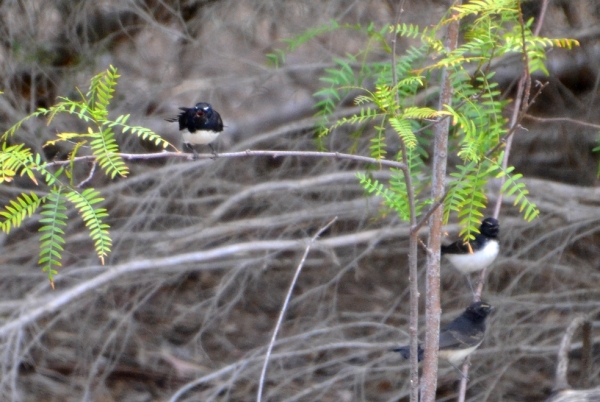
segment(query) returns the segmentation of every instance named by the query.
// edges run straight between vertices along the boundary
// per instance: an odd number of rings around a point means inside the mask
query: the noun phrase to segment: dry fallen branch
[[[289,250],[303,248],[306,240],[274,240],[273,241],[253,242],[236,244],[220,247],[210,250],[174,255],[168,257],[145,260],[138,260],[113,266],[108,269],[103,268],[105,272],[55,296],[49,298],[45,295],[41,300],[30,300],[28,305],[21,305],[21,312],[17,318],[0,326],[0,337],[6,336],[14,330],[30,324],[44,315],[57,311],[66,304],[71,303],[84,294],[97,288],[124,275],[142,271],[163,269],[180,266],[185,264],[224,259],[230,256],[247,255],[253,252]],[[405,227],[392,230],[379,230],[328,238],[315,243],[312,247],[326,251],[332,248],[358,244],[385,237],[407,236],[409,229]],[[62,277],[58,276],[56,282],[59,288]]]
[[[588,360],[591,355],[591,344],[590,339],[585,337],[590,335],[590,322],[588,318],[584,316],[580,316],[573,319],[567,328],[563,337],[558,353],[558,361],[556,371],[555,383],[552,396],[545,401],[548,402],[584,402],[600,400],[600,387],[592,389],[582,390],[573,390],[569,384],[567,378],[567,372],[569,360],[568,353],[571,349],[572,339],[575,332],[580,327],[584,326],[584,339],[583,344],[584,348],[583,353]],[[590,373],[585,371],[581,374],[587,384]]]

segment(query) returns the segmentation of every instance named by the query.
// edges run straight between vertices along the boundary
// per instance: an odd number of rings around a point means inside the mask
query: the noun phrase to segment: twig
[[[526,114],[525,113],[524,118],[546,124],[553,124],[559,122],[571,123],[577,125],[588,127],[600,130],[600,125],[582,121],[570,118],[565,117],[547,118],[542,118]]]
[[[88,176],[88,177],[77,185],[78,188],[80,188],[87,184],[93,177],[94,174],[97,166],[97,162],[98,161],[94,160]]]
[[[318,237],[338,219],[335,217],[317,232],[310,240],[306,248],[292,280],[282,307],[270,342],[266,354],[260,377],[257,398],[257,402],[261,402],[267,368],[269,359],[279,331],[296,283],[303,267],[311,247]]]
[[[408,259],[409,271],[409,285],[410,313],[409,317],[410,355],[410,402],[417,402],[419,397],[419,378],[418,345],[418,321],[419,317],[418,304],[419,299],[418,282],[418,267],[417,254],[419,241],[418,234],[418,229],[415,229],[417,221],[414,190],[410,173],[407,168],[403,176],[406,185],[409,210],[411,231],[410,234]],[[398,83],[396,67],[397,62],[396,57],[397,34],[394,34],[392,41],[392,85],[395,89]],[[406,145],[404,141],[400,139],[401,154],[403,163],[408,167],[408,155]],[[404,0],[400,3],[396,19],[395,26],[398,26],[403,12]],[[400,99],[398,91],[396,89],[395,96],[396,105],[400,105]]]
[[[528,109],[531,105],[529,99],[531,84],[531,80],[529,64],[529,59],[527,51],[525,36],[525,27],[522,12],[519,5],[519,21],[521,28],[523,57],[524,59],[524,71],[518,85],[517,94],[515,98],[515,105],[511,119],[510,130],[507,136],[504,157],[502,164],[502,169],[506,170],[508,166],[508,161],[510,154],[514,132]],[[534,35],[538,34],[541,28],[541,22],[544,18],[542,14],[546,12],[548,0],[543,0],[542,8],[538,19],[538,23],[535,29]],[[500,192],[494,211],[494,217],[498,219],[502,199],[502,195]],[[500,188],[506,182],[506,175],[501,178]],[[485,270],[482,270],[482,278],[484,278]],[[481,288],[484,282],[480,282]],[[541,93],[539,90],[536,96]]]

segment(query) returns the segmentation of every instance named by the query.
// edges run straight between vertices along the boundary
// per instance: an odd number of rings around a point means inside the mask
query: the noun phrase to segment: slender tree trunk
[[[441,310],[440,303],[440,256],[443,212],[443,208],[437,208],[431,216],[429,222],[429,250],[427,264],[426,287],[426,322],[425,355],[422,382],[422,402],[435,402],[437,384],[438,357],[439,339],[439,331]],[[437,201],[443,197],[445,192],[445,182],[447,162],[447,155],[448,135],[450,120],[444,119],[434,126],[434,158],[433,165],[432,198]],[[453,91],[448,70],[444,69],[442,75],[439,109],[443,109],[444,104],[450,105]],[[457,48],[459,23],[457,19],[449,24],[446,45],[448,52]]]

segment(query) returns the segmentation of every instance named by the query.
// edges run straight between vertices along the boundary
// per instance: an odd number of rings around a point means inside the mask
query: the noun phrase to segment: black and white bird
[[[439,349],[438,356],[446,360],[456,368],[473,352],[480,346],[484,339],[486,329],[485,320],[494,308],[486,302],[480,301],[471,304],[462,314],[440,330],[439,341]],[[410,346],[403,346],[392,350],[400,353],[406,359],[410,358]],[[419,343],[418,350],[418,361],[422,360],[424,356],[424,350]]]
[[[483,220],[479,229],[480,233],[474,239],[467,242],[460,240],[446,246],[442,245],[441,252],[458,270],[465,274],[481,271],[489,266],[496,258],[499,252],[499,244],[497,239],[499,231],[499,224],[497,220],[491,217]]]
[[[165,119],[169,122],[179,122],[179,130],[188,130],[182,134],[184,145],[194,153],[194,159],[198,159],[199,155],[192,145],[203,145],[208,144],[215,156],[217,154],[211,144],[219,135],[223,130],[223,123],[221,117],[217,111],[215,111],[209,103],[199,102],[192,108],[180,107],[181,113],[176,117]]]

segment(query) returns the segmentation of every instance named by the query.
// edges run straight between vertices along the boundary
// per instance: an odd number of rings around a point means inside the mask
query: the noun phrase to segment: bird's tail
[[[392,351],[400,353],[404,359],[409,359],[410,357],[410,347],[408,346],[403,346],[398,348],[392,349]]]
[[[404,359],[409,359],[410,357],[410,346],[406,345],[408,346],[403,346],[398,348],[392,349],[392,351],[400,353]],[[424,356],[424,351],[420,344],[419,346],[418,344],[418,361],[422,360]]]

